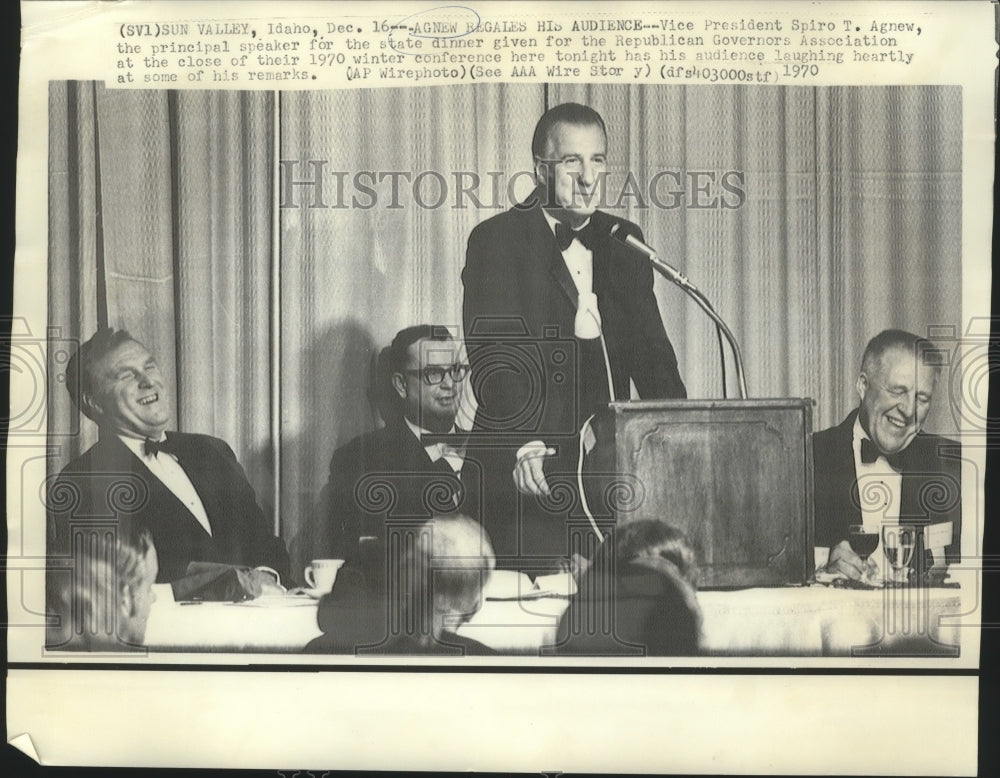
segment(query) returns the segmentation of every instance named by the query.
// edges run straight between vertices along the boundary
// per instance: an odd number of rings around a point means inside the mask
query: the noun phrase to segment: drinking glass
[[[893,524],[887,524],[882,527],[882,540],[884,553],[893,571],[893,583],[906,583],[909,579],[910,565],[916,545],[916,529],[908,526]]]
[[[874,552],[878,545],[879,537],[879,533],[868,529],[862,525],[850,525],[848,532],[848,537],[849,543],[853,551],[865,561]]]
[[[869,529],[862,525],[850,525],[848,529],[848,539],[850,547],[862,560],[864,569],[864,578],[867,582],[868,576],[867,561],[869,556],[874,552],[878,545],[879,539],[879,533]]]

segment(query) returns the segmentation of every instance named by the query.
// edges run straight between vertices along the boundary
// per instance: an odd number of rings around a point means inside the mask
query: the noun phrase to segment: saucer
[[[315,588],[305,587],[297,587],[289,591],[289,595],[297,595],[302,594],[314,599],[318,600],[330,593],[330,591]]]

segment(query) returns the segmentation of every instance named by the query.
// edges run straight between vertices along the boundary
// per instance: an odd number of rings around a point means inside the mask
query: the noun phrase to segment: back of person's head
[[[607,134],[606,127],[603,119],[599,113],[591,107],[577,103],[570,102],[554,106],[545,112],[536,125],[532,140],[532,151],[533,159],[537,160],[544,159],[546,146],[549,134],[554,126],[561,123],[582,126],[594,125],[600,127],[606,139]]]
[[[442,629],[453,631],[481,608],[484,588],[495,565],[495,556],[489,537],[480,523],[463,516],[435,517],[422,525],[403,553],[400,568],[402,604],[406,619],[417,627],[421,635],[439,637]]]
[[[51,648],[99,651],[123,651],[142,645],[151,606],[156,597],[151,588],[158,571],[156,552],[148,531],[136,532],[124,524],[117,528],[108,528],[80,535],[81,544],[73,551],[71,570],[49,573],[56,575],[55,608],[59,622],[51,631],[47,642]]]
[[[619,526],[614,533],[615,576],[613,583],[617,634],[624,642],[641,646],[647,655],[658,656],[691,655],[700,652],[702,613],[697,598],[698,570],[694,551],[681,531],[663,521],[650,519],[631,521]]]
[[[449,341],[453,339],[447,327],[441,325],[421,324],[405,328],[397,333],[392,342],[381,350],[376,363],[370,393],[370,399],[384,422],[399,421],[403,415],[401,400],[393,385],[393,375],[405,369],[409,358],[409,350],[412,345],[424,340],[439,341]]]
[[[100,328],[90,339],[83,343],[79,347],[69,358],[66,369],[66,386],[74,405],[89,418],[94,419],[92,412],[81,399],[82,395],[94,395],[97,388],[95,384],[92,367],[105,356],[114,351],[124,343],[136,340],[128,331],[123,329]]]
[[[639,559],[660,558],[672,564],[683,579],[693,586],[697,587],[698,571],[695,554],[683,532],[663,521],[652,519],[642,519],[623,524],[616,529],[614,534],[616,558],[619,564],[633,562]]]

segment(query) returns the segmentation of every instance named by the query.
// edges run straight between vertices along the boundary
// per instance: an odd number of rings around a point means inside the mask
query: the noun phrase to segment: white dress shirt
[[[866,528],[870,528],[874,531],[880,531],[883,524],[897,523],[899,519],[902,483],[902,474],[891,466],[881,455],[873,463],[863,463],[861,457],[861,440],[869,437],[857,419],[854,424],[853,451],[861,508],[862,522]]]
[[[183,503],[199,522],[208,534],[212,535],[211,525],[203,504],[194,486],[174,455],[162,451],[155,455],[146,454],[143,439],[119,435],[120,440],[129,448],[162,483],[172,493]]]

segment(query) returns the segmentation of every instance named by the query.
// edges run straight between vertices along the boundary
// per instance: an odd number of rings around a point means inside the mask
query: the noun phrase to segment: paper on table
[[[490,580],[484,590],[485,598],[489,600],[500,600],[535,599],[545,597],[569,597],[576,593],[577,589],[575,581],[570,573],[561,573],[539,576],[532,582],[528,575],[522,572],[505,570],[495,570],[491,575]]]
[[[575,580],[569,572],[546,575],[537,577],[534,582],[535,587],[538,592],[537,596],[556,596],[569,597],[577,593],[577,588]]]
[[[931,524],[926,527],[924,531],[924,544],[925,548],[933,550],[942,550],[947,546],[951,545],[953,537],[953,523],[949,521],[936,524]]]
[[[534,590],[534,586],[531,580],[525,573],[511,570],[493,570],[487,584],[484,588],[485,599],[492,600],[509,600],[520,599]]]

